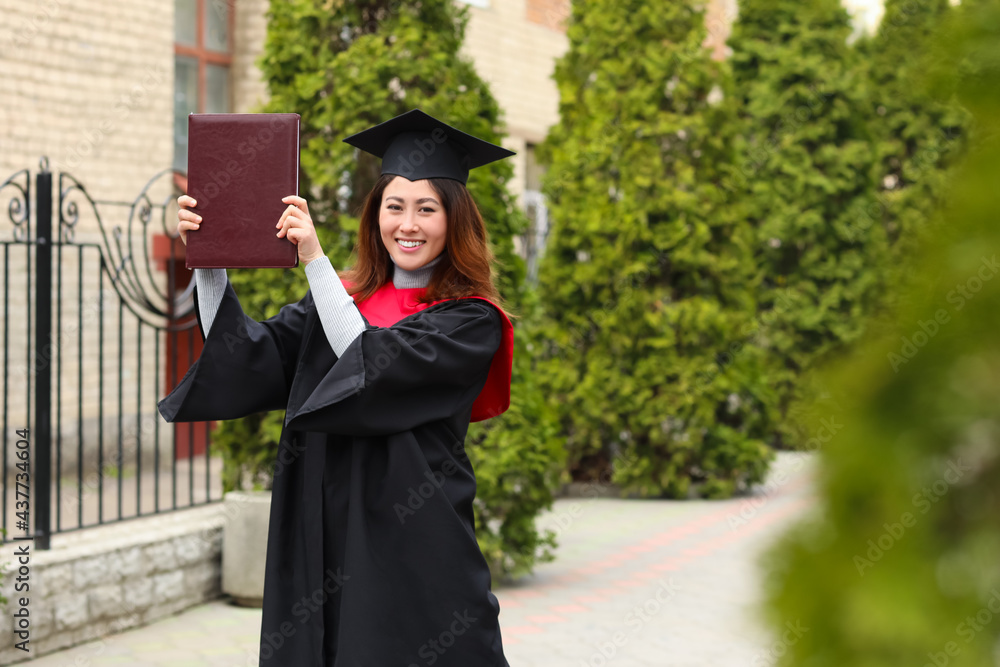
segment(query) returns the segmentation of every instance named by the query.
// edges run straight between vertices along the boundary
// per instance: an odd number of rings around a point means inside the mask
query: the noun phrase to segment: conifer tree
[[[748,220],[757,233],[753,245],[758,271],[758,343],[767,351],[775,369],[769,373],[777,390],[777,410],[782,416],[777,444],[798,447],[807,439],[790,412],[797,397],[803,395],[807,370],[841,351],[860,336],[879,301],[885,279],[887,244],[883,226],[866,224],[865,206],[872,200],[875,169],[874,143],[868,131],[864,91],[847,39],[851,29],[848,14],[838,0],[744,0],[729,40],[736,96],[742,118],[737,176],[724,184],[732,198],[745,200]]]
[[[541,158],[549,167],[544,180],[553,226],[538,276],[545,312],[539,377],[567,436],[572,476],[578,480],[611,480],[638,495],[727,496],[761,479],[771,453],[760,439],[768,417],[760,410],[762,386],[757,354],[751,345],[741,349],[753,311],[747,231],[735,208],[722,208],[719,166],[731,160],[723,76],[702,45],[706,34],[703,11],[690,2],[649,3],[638,0],[586,0],[573,3],[568,32],[570,48],[556,66],[561,118],[542,147]]]
[[[966,0],[944,24],[954,23],[927,65],[943,102],[950,101],[950,89],[957,83],[960,103],[970,111],[969,148],[944,198],[945,204],[906,263],[905,297],[890,329],[858,350],[857,357],[829,371],[828,385],[846,407],[837,415],[844,428],[820,453],[818,507],[760,557],[760,565],[767,570],[765,611],[770,626],[782,634],[790,622],[805,630],[775,651],[776,665],[827,665],[979,667],[996,664],[1000,605],[1000,391],[1000,276],[997,184],[1000,178],[1000,8],[995,1]],[[894,367],[893,356],[907,354],[907,363]]]
[[[342,142],[342,138],[417,107],[461,130],[498,144],[502,138],[502,117],[497,103],[469,60],[459,54],[467,20],[467,9],[449,0],[384,0],[332,3],[319,0],[271,0],[264,54],[258,60],[268,85],[269,99],[262,111],[301,113],[300,192],[307,200],[323,248],[337,270],[351,266],[361,204],[379,176],[379,160]],[[465,447],[477,473],[477,537],[494,573],[515,575],[528,571],[538,558],[549,558],[548,550],[554,543],[551,533],[541,534],[534,528],[534,515],[549,504],[561,464],[561,447],[553,429],[545,427],[544,402],[532,383],[524,336],[515,322],[515,363],[511,410],[500,417],[471,425]],[[502,161],[471,171],[468,186],[486,222],[490,243],[499,265],[498,286],[509,308],[517,314],[523,302],[524,262],[514,253],[513,238],[526,228],[526,219],[505,186],[512,176],[511,161]],[[214,437],[226,453],[226,487],[239,486],[246,475],[257,485],[267,485],[283,417],[279,412],[223,423]],[[282,305],[299,300],[309,288],[302,269],[280,272],[272,270],[230,271],[230,278],[248,314],[260,320],[276,314]]]
[[[925,223],[930,212],[938,205],[948,169],[963,149],[966,114],[959,106],[949,101],[936,101],[920,87],[911,85],[914,76],[925,69],[930,38],[951,10],[948,0],[886,0],[884,16],[875,37],[858,45],[868,70],[868,93],[873,130],[878,147],[877,195],[866,209],[866,223],[883,225],[886,229],[895,256],[905,255]]]

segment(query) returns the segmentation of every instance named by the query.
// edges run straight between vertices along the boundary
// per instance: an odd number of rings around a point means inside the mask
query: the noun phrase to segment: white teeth
[[[423,244],[423,241],[410,241],[398,240],[398,243],[404,247],[411,248],[416,247]]]

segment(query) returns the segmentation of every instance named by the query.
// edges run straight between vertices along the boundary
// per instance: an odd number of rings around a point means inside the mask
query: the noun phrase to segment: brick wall
[[[41,0],[35,4],[15,0],[0,0],[0,151],[0,180],[19,168],[36,167],[40,156],[48,155],[53,169],[68,170],[85,181],[90,194],[99,199],[118,199],[135,195],[155,172],[171,164],[173,149],[174,52],[173,3],[162,0]],[[234,112],[250,111],[263,96],[264,87],[253,61],[264,42],[266,0],[240,0],[235,3],[235,45],[232,83]]]
[[[269,4],[267,0],[239,0],[236,5],[233,63],[231,69],[234,91],[233,105],[236,112],[254,112],[267,98],[267,90],[260,71],[256,65],[256,60],[262,52],[266,33],[266,12]]]
[[[134,201],[154,174],[172,165],[173,152],[174,44],[174,3],[167,0],[41,0],[35,3],[0,0],[0,178],[1,182],[20,169],[31,168],[33,179],[41,156],[48,156],[50,172],[72,174],[94,200]],[[151,330],[144,330],[140,351],[135,316],[124,310],[125,333],[118,348],[118,296],[107,277],[100,283],[97,252],[85,249],[82,290],[77,288],[78,248],[69,246],[53,252],[53,266],[62,268],[66,288],[53,305],[53,334],[63,353],[56,371],[57,353],[52,353],[53,388],[60,379],[60,423],[53,423],[54,438],[60,431],[66,444],[62,467],[72,466],[76,460],[78,421],[82,409],[85,455],[93,456],[98,406],[98,367],[104,366],[104,416],[118,412],[117,375],[125,375],[123,405],[128,423],[148,432],[156,419],[153,391],[162,396],[164,389],[152,387],[156,371],[164,385],[166,339],[161,334],[158,357]],[[0,271],[7,270],[10,323],[7,340],[9,357],[8,411],[12,424],[25,425],[31,371],[26,353],[33,293],[27,292],[28,247],[12,246],[6,260],[0,255]],[[232,82],[234,112],[252,111],[265,96],[265,88],[254,62],[263,45],[268,0],[235,0]],[[75,191],[70,199],[77,205],[78,219],[72,230],[74,243],[104,245],[121,226],[126,253],[130,241],[137,257],[144,255],[146,237],[176,227],[175,209],[157,213],[145,228],[127,207],[99,205],[106,236],[100,231],[95,210],[81,191]],[[14,231],[6,210],[16,191],[9,187],[0,191],[0,240],[11,240]],[[154,293],[165,286],[165,273],[153,269],[154,284],[147,282],[145,268],[140,261],[137,274],[157,307],[167,307]],[[149,194],[153,203],[173,202],[169,177],[160,180]],[[105,313],[103,355],[98,354],[98,332],[94,313],[103,293]],[[105,429],[106,448],[118,437],[115,429]],[[77,389],[80,369],[85,380],[82,392]],[[141,396],[134,390],[139,377],[143,382]],[[84,316],[82,334],[78,324],[82,309]],[[160,422],[164,434],[172,427]],[[78,350],[83,347],[82,369]]]
[[[552,77],[556,59],[566,51],[568,43],[560,24],[569,3],[565,0],[495,0],[486,8],[470,7],[470,18],[462,53],[473,60],[478,72],[490,86],[503,111],[509,136],[504,145],[519,154],[514,157],[515,178],[510,190],[518,196],[523,192],[525,177],[525,149],[527,144],[543,141],[550,126],[558,121],[558,92]]]
[[[47,155],[53,166],[86,176],[93,197],[118,198],[124,192],[137,192],[155,169],[169,165],[172,151],[173,55],[173,3],[156,0],[111,0],[76,2],[68,0],[41,0],[36,3],[0,0],[0,148],[0,180],[17,169],[36,166],[40,156]]]

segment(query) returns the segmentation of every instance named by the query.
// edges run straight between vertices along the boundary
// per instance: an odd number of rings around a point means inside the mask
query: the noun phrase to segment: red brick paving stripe
[[[733,531],[734,534],[741,536],[755,531],[807,506],[815,504],[815,498],[808,497],[787,503],[784,507],[774,510],[759,517],[749,520],[748,523]],[[752,530],[746,530],[752,527]]]
[[[803,507],[813,503],[812,498],[806,498],[792,501],[779,508],[760,516],[750,519],[744,524],[728,533],[716,536],[702,543],[701,547],[713,550],[737,541],[750,534],[757,531],[798,510]]]
[[[684,550],[685,556],[680,558],[674,557],[663,562],[654,564],[644,573],[639,573],[631,580],[621,580],[614,582],[620,588],[616,591],[620,594],[626,589],[643,583],[637,579],[652,578],[653,573],[648,570],[665,571],[676,571],[692,560],[692,556],[704,556],[721,547],[745,537],[788,515],[803,506],[810,504],[812,500],[807,498],[789,503],[778,509],[768,512],[764,515],[755,517],[740,529],[721,536],[714,536],[703,541],[694,543],[691,547]],[[712,513],[705,518],[715,520],[724,515],[732,515],[728,507],[723,511]],[[710,523],[703,519],[701,523]],[[659,540],[662,536],[655,538]]]
[[[590,611],[590,608],[577,604],[569,604],[567,605],[557,605],[550,607],[551,611],[557,613],[573,613]]]
[[[565,622],[569,619],[555,615],[536,615],[524,617],[525,619],[531,623],[540,623],[544,624]]]
[[[523,598],[532,598],[539,597],[543,594],[537,590],[526,589],[522,590],[516,590],[503,593],[507,597],[518,599]]]
[[[811,504],[812,500],[808,498],[792,502],[779,509],[773,511],[755,521],[752,521],[742,528],[753,526],[752,530],[740,530],[720,537],[716,537],[701,543],[700,547],[696,549],[686,549],[684,554],[701,555],[706,555],[765,527],[770,524],[803,507]],[[678,569],[692,559],[672,559],[652,565],[647,572],[648,576],[652,574],[651,570],[660,571],[670,571]],[[635,577],[643,576],[642,573],[636,573]]]
[[[513,636],[542,633],[544,629],[534,625],[522,625],[518,626],[506,626],[502,627],[502,634],[506,643],[506,636]]]
[[[654,564],[651,569],[662,571],[674,571],[680,569],[687,561],[683,562],[669,562]]]
[[[650,566],[643,572],[637,573],[634,578],[614,581],[615,588],[604,587],[592,589],[592,593],[615,598],[659,575],[654,575],[652,571],[677,571],[698,556],[702,556],[747,536],[782,518],[815,500],[811,497],[788,503],[774,510],[756,515],[740,528],[727,534],[708,537],[700,541],[696,540],[683,551],[683,556],[673,556]],[[739,508],[728,502],[726,507],[689,521],[647,538],[601,560],[595,561],[578,568],[569,576],[563,575],[552,580],[558,582],[574,582],[582,580],[579,575],[598,574],[607,569],[617,567],[627,561],[635,559],[638,554],[655,551],[655,547],[664,547],[677,540],[699,532],[739,515]],[[554,615],[539,615],[525,618],[532,623],[550,623],[563,622],[567,619]],[[508,592],[506,596],[512,598],[533,598],[541,595],[536,588]],[[586,607],[579,605],[563,605],[551,609],[561,611],[587,611]],[[594,595],[583,595],[573,598],[579,602],[600,602],[605,600]],[[808,483],[809,479],[805,478],[787,487],[783,492],[789,494]],[[535,628],[527,632],[542,632],[536,626],[515,626],[511,629],[505,629],[505,633],[512,630],[517,634],[519,628]],[[769,503],[765,502],[755,509],[759,512]]]
[[[622,587],[632,587],[643,586],[644,582],[631,579],[625,579],[612,582],[615,586]]]
[[[738,515],[738,509],[728,506],[717,511],[687,522],[679,526],[675,526],[664,532],[647,539],[644,543],[650,543],[654,542],[662,546],[667,544],[677,537],[682,537],[702,531],[707,526],[719,523],[720,519],[725,518],[727,522],[730,517]],[[804,478],[789,486],[785,489],[785,493],[791,493],[809,483],[810,479]],[[704,543],[700,544],[696,542],[692,547],[703,547]],[[751,519],[747,525],[760,522],[757,520]],[[784,511],[773,520],[785,515]],[[702,555],[696,551],[691,555]],[[761,522],[761,526],[768,525]],[[767,506],[765,502],[761,507]],[[775,513],[771,511],[768,516]]]
[[[637,555],[630,553],[617,553],[607,558],[608,561],[612,561],[614,565],[620,564],[625,561],[635,559]]]
[[[574,600],[581,603],[590,604],[597,604],[602,603],[607,601],[607,597],[600,595],[583,595],[579,596],[575,596]]]

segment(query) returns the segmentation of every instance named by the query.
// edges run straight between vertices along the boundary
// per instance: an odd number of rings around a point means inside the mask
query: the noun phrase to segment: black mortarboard
[[[400,175],[412,181],[429,178],[449,178],[467,184],[469,170],[515,154],[511,151],[460,131],[418,109],[414,109],[380,124],[346,138],[342,141],[383,159],[381,174]]]

